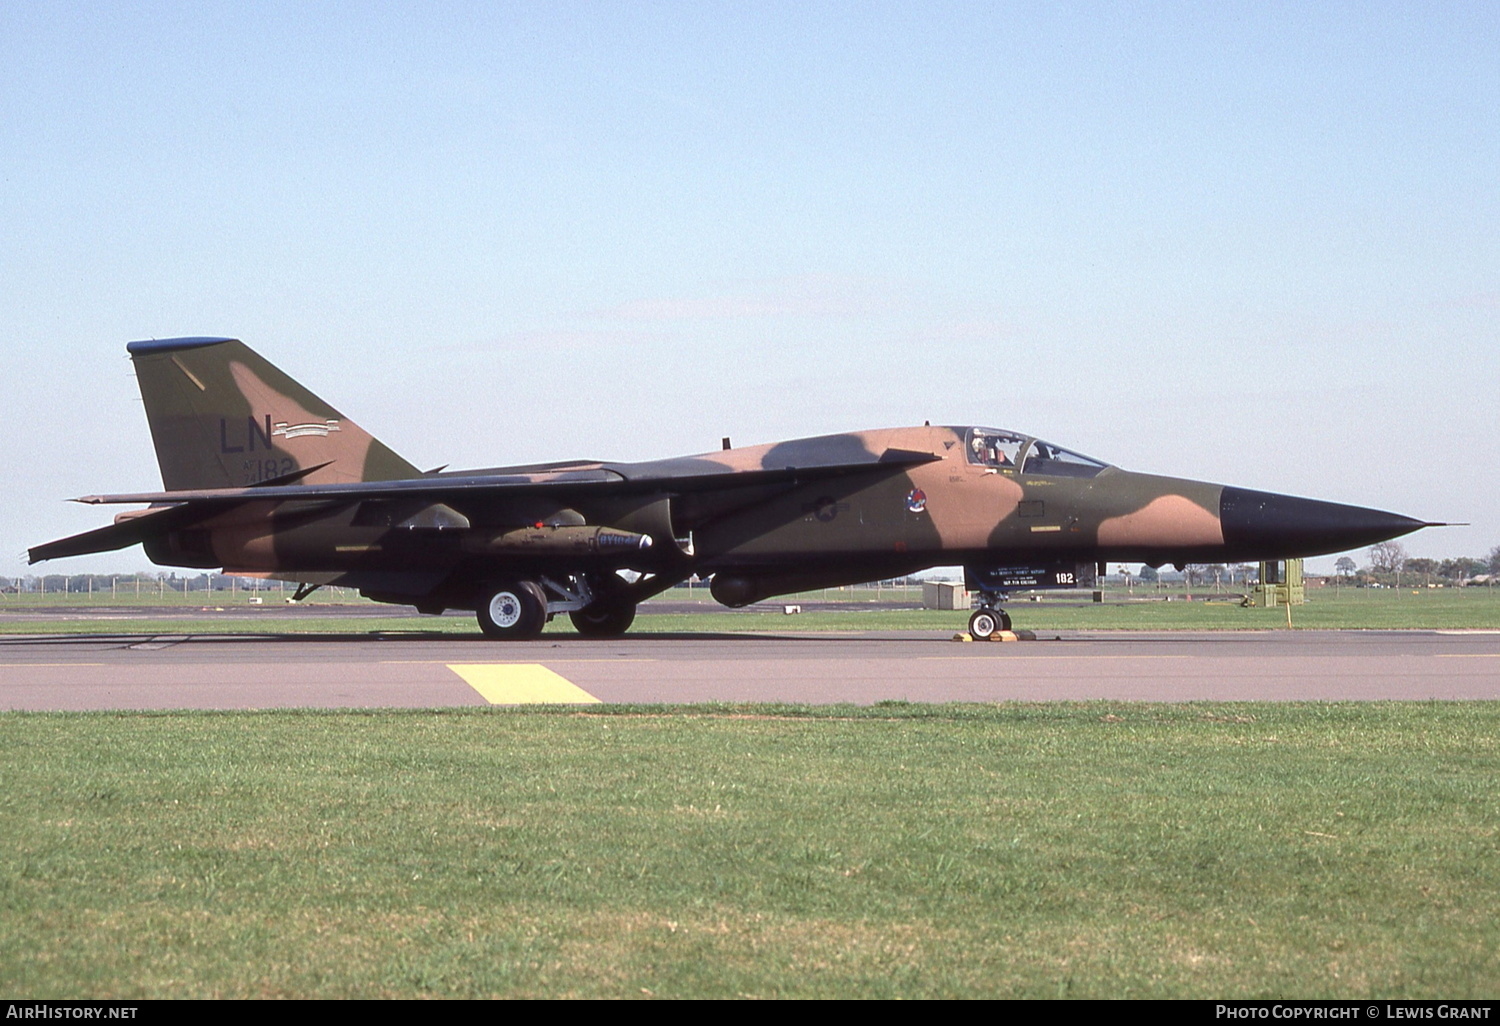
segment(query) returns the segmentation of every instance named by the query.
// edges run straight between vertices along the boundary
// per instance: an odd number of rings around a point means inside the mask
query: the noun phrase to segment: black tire
[[[1011,630],[1011,620],[1007,613],[1001,610],[995,610],[987,608],[982,608],[975,611],[971,616],[969,622],[969,633],[977,640],[990,640],[997,632]]]
[[[998,615],[992,610],[982,608],[974,612],[969,619],[969,632],[975,640],[989,640],[1000,628]]]
[[[539,584],[528,580],[499,582],[483,592],[478,603],[477,618],[480,628],[487,637],[498,640],[531,640],[540,634],[547,620],[547,601]]]
[[[585,609],[571,612],[570,619],[581,636],[605,638],[617,637],[625,633],[633,622],[636,612],[636,607],[632,602],[601,606],[597,603]]]

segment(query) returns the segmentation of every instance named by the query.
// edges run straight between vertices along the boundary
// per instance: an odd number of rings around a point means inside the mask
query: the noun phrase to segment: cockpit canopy
[[[1018,471],[1025,474],[1092,478],[1108,466],[1100,461],[1035,438],[1004,430],[973,426],[967,430],[965,446],[969,464]]]

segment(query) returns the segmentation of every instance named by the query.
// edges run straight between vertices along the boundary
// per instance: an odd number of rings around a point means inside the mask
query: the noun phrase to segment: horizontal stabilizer
[[[29,563],[34,564],[44,560],[118,550],[140,543],[169,531],[179,529],[213,515],[221,510],[183,506],[173,506],[120,515],[122,519],[108,526],[33,547],[28,551]]]

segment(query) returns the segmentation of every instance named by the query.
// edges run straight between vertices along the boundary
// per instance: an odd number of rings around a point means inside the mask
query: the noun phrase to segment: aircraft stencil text
[[[254,416],[247,416],[244,435],[235,433],[236,440],[243,438],[245,444],[230,445],[230,430],[228,418],[220,417],[219,422],[221,454],[230,454],[256,450],[258,438],[261,448],[271,451],[272,419],[270,414],[264,414],[264,428]]]

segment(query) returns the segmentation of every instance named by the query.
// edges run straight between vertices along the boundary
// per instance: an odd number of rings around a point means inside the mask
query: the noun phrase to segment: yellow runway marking
[[[468,683],[490,704],[504,705],[519,704],[588,704],[600,701],[555,672],[539,664],[448,664],[450,668]]]

